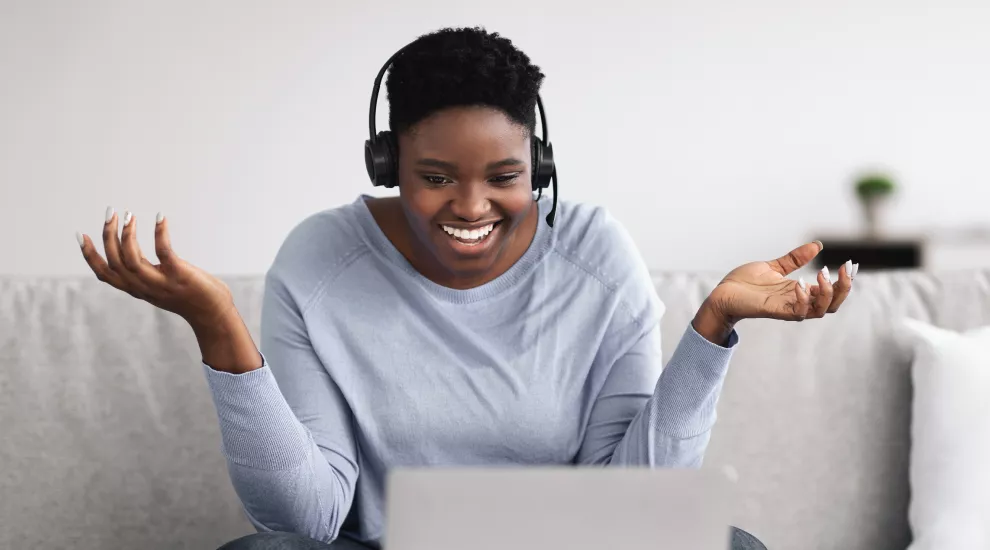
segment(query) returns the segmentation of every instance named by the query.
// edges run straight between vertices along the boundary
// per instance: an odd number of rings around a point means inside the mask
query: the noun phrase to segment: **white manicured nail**
[[[156,224],[160,224],[164,219],[164,216],[162,212],[158,212],[157,216],[156,217]]]
[[[805,280],[801,276],[798,281],[799,286],[802,290],[807,291],[807,286]]]
[[[852,265],[852,277],[854,278],[857,276],[858,272],[859,264],[857,263]]]
[[[852,264],[851,260],[847,260],[844,265],[847,276],[851,277],[853,272],[852,271]]]
[[[132,214],[129,210],[125,212],[124,223],[125,228],[130,222],[132,218]]]
[[[824,276],[825,280],[831,282],[830,279],[830,275],[827,266],[826,266],[822,268],[821,272]]]
[[[81,249],[84,246],[85,242],[83,235],[79,232],[76,232],[76,239]]]
[[[113,207],[109,206],[108,206],[106,210],[105,219],[105,223],[109,223],[113,217],[114,213],[114,211]]]

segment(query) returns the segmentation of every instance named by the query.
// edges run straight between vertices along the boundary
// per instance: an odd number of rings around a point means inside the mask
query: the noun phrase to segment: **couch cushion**
[[[182,320],[92,280],[45,280],[0,279],[0,530],[0,548],[67,548],[86,550],[113,548],[171,549],[175,548],[214,549],[225,541],[254,531],[243,517],[220,451],[217,417],[203,377],[194,336]],[[248,317],[256,318],[261,279],[234,281],[236,295]]]
[[[934,327],[917,321],[907,321],[904,330],[914,342],[912,373],[913,403],[912,408],[910,476],[911,492],[909,519],[914,537],[910,550],[975,549],[990,549],[990,409],[987,398],[990,393],[990,358],[986,355],[990,345],[990,326],[961,333]]]

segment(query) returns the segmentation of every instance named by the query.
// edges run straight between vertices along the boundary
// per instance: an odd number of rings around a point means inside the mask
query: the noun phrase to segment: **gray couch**
[[[216,416],[203,378],[192,333],[180,320],[89,279],[0,279],[0,548],[74,548],[209,549],[251,531],[229,482],[220,450]],[[903,550],[911,540],[907,524],[910,386],[907,355],[897,346],[897,320],[906,315],[958,330],[990,323],[990,271],[937,274],[863,274],[840,315],[804,324],[749,320],[739,327],[741,339],[719,406],[719,418],[704,467],[735,470],[742,502],[735,523],[760,536],[771,549]],[[656,274],[657,290],[667,306],[663,329],[668,357],[692,314],[718,278],[683,274]],[[262,278],[228,278],[240,309],[253,332],[259,325]]]

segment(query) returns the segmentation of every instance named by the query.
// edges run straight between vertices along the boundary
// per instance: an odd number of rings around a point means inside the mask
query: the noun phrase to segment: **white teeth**
[[[455,238],[468,241],[479,240],[490,234],[494,227],[494,224],[490,224],[481,228],[470,230],[455,228],[448,226],[442,226],[444,231]]]

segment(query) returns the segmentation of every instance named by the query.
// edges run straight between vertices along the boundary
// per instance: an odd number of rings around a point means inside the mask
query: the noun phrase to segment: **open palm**
[[[817,274],[817,284],[809,285],[787,278],[789,274],[806,265],[821,251],[821,246],[817,241],[802,246],[775,260],[748,263],[736,268],[723,278],[710,297],[714,306],[732,321],[747,318],[769,318],[794,321],[799,321],[809,318],[820,318],[827,314],[836,312],[851,291],[853,271],[851,262],[846,262],[839,270],[839,278],[834,284],[829,280],[827,268]]]
[[[160,263],[152,264],[143,254],[138,245],[136,235],[137,219],[130,212],[125,215],[123,230],[118,238],[118,215],[109,207],[102,233],[106,258],[101,257],[90,237],[81,234],[77,236],[85,259],[99,280],[138,299],[146,301],[154,306],[181,316],[194,327],[211,325],[234,308],[231,292],[225,283],[175,254],[172,249],[168,229],[168,220],[160,215],[155,225],[155,251]]]

